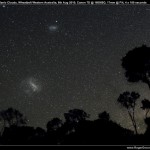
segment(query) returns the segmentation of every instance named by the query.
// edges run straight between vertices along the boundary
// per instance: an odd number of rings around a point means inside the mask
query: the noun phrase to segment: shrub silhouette
[[[99,119],[103,119],[108,120],[110,119],[110,117],[109,113],[108,113],[105,111],[103,112],[98,115]]]

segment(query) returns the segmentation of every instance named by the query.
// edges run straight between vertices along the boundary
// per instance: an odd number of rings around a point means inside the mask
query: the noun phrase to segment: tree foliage
[[[7,122],[8,126],[15,125],[17,126],[26,124],[27,123],[27,119],[24,117],[22,113],[17,110],[12,108],[8,108],[7,110],[4,110],[0,112],[0,115],[2,119],[6,122]]]
[[[144,111],[145,109],[145,117],[146,119],[150,109],[150,101],[146,99],[145,99],[141,101],[142,105],[141,109],[142,108]]]
[[[109,112],[108,114],[105,110],[104,112],[103,112],[98,115],[99,119],[109,120],[110,118]]]
[[[135,108],[137,99],[141,96],[139,94],[135,92],[131,92],[131,93],[127,91],[125,92],[122,94],[121,93],[117,101],[120,103],[122,103],[120,104],[128,110],[128,112],[129,116],[132,122],[133,126],[135,130],[136,135],[137,133],[137,128],[135,118]]]
[[[150,89],[150,47],[145,46],[147,45],[142,45],[142,46],[137,48],[137,47],[127,53],[125,57],[122,58],[122,67],[126,70],[125,75],[128,81],[131,82],[136,82],[141,81],[147,84],[149,87]]]
[[[68,113],[64,113],[64,116],[66,120],[66,122],[75,123],[79,122],[80,121],[87,120],[85,119],[89,118],[90,115],[85,112],[85,111],[78,109],[72,109],[71,111],[70,109]]]
[[[57,130],[58,128],[62,126],[63,123],[61,122],[63,121],[58,118],[53,118],[52,120],[47,123],[47,131]]]
[[[24,117],[22,113],[17,110],[12,108],[8,108],[7,110],[2,110],[0,113],[0,120],[3,121],[3,129],[2,129],[3,131],[5,127],[9,127],[13,125],[15,126],[19,126],[24,125],[27,123],[27,119]]]

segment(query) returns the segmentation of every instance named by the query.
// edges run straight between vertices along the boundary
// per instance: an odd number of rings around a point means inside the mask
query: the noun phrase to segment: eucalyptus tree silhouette
[[[137,127],[135,119],[135,108],[137,99],[141,96],[139,94],[135,92],[131,92],[131,93],[127,91],[125,92],[122,94],[121,93],[117,101],[120,103],[121,103],[121,105],[127,109],[129,116],[131,120],[136,134],[138,134],[137,129]]]
[[[126,70],[125,75],[128,81],[131,82],[136,82],[141,81],[147,84],[150,89],[150,47],[145,46],[147,45],[142,45],[142,46],[137,48],[137,47],[127,53],[126,56],[122,58],[122,67]]]
[[[80,109],[71,109],[73,110],[69,110],[68,113],[64,113],[64,116],[66,120],[66,122],[73,123],[78,123],[80,121],[86,120],[86,119],[90,117],[91,116],[84,111]]]
[[[85,121],[86,119],[90,117],[91,116],[84,111],[85,110],[77,109],[71,109],[73,110],[69,110],[66,114],[65,112],[64,115],[66,121],[64,125],[64,129],[66,132],[66,134],[71,134],[69,133],[75,132],[76,129],[80,123],[81,122]]]
[[[146,99],[145,99],[141,101],[142,105],[141,109],[142,108],[144,111],[145,109],[145,119],[146,119],[150,109],[150,101]]]
[[[0,113],[0,121],[3,121],[3,129],[2,127],[1,133],[1,135],[5,127],[9,127],[13,125],[16,126],[25,125],[27,123],[27,119],[24,117],[22,113],[21,114],[18,110],[11,108],[6,109],[8,110],[2,110]]]

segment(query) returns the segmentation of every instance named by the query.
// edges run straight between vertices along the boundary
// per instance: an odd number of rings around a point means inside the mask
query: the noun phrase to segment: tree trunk
[[[6,123],[4,119],[4,123],[3,126],[1,130],[1,137],[3,133],[6,126]]]
[[[134,125],[136,136],[138,134],[137,127],[135,120],[132,121],[134,121]]]
[[[135,106],[134,104],[133,111],[133,117],[132,115],[133,118],[134,126],[136,134],[138,134],[137,129],[137,127],[135,119],[135,113],[134,115],[135,110]]]
[[[136,136],[138,134],[137,129],[136,123],[134,117],[134,112],[132,117],[131,113],[130,113],[128,109],[128,113],[132,122],[135,132]]]
[[[146,120],[149,110],[150,109],[147,109],[145,114],[145,118]]]

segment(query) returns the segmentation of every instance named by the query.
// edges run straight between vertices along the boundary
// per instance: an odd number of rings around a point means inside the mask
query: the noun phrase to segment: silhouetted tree
[[[61,122],[63,121],[58,118],[53,118],[52,120],[47,123],[47,129],[48,133],[50,131],[56,130],[61,127],[63,123]]]
[[[103,119],[108,120],[110,119],[110,117],[109,113],[108,113],[105,111],[103,112],[98,115],[99,119]]]
[[[9,127],[13,125],[17,126],[24,125],[27,123],[27,119],[24,117],[22,113],[21,114],[18,110],[11,108],[6,109],[8,110],[4,110],[0,112],[0,118],[1,118],[0,120],[3,121],[3,129],[2,129],[3,131],[6,126],[7,126]]]
[[[64,116],[66,121],[64,125],[64,129],[66,132],[66,134],[71,134],[69,133],[75,132],[76,129],[79,124],[79,123],[84,121],[88,118],[89,118],[90,115],[85,112],[84,110],[78,109],[71,109],[73,110],[69,110],[68,113],[64,113]]]
[[[78,123],[80,121],[87,120],[85,119],[89,118],[90,115],[85,112],[85,111],[78,109],[72,109],[71,111],[70,109],[68,113],[64,113],[64,116],[66,120],[66,122],[74,123]]]
[[[145,109],[145,118],[147,118],[148,113],[150,109],[150,101],[146,99],[145,99],[141,101],[142,103],[142,107],[141,107],[144,111]]]
[[[139,94],[135,92],[130,92],[132,93],[128,92],[124,92],[122,95],[121,93],[117,101],[120,103],[121,103],[121,105],[127,109],[129,116],[132,122],[133,126],[135,130],[136,135],[138,132],[137,133],[137,128],[135,118],[135,111],[136,101],[140,96]]]
[[[125,75],[128,81],[131,82],[137,82],[141,80],[142,82],[146,83],[149,87],[150,89],[150,47],[145,46],[147,45],[142,45],[142,46],[137,48],[137,47],[127,53],[125,57],[122,58],[122,67],[126,70]]]

